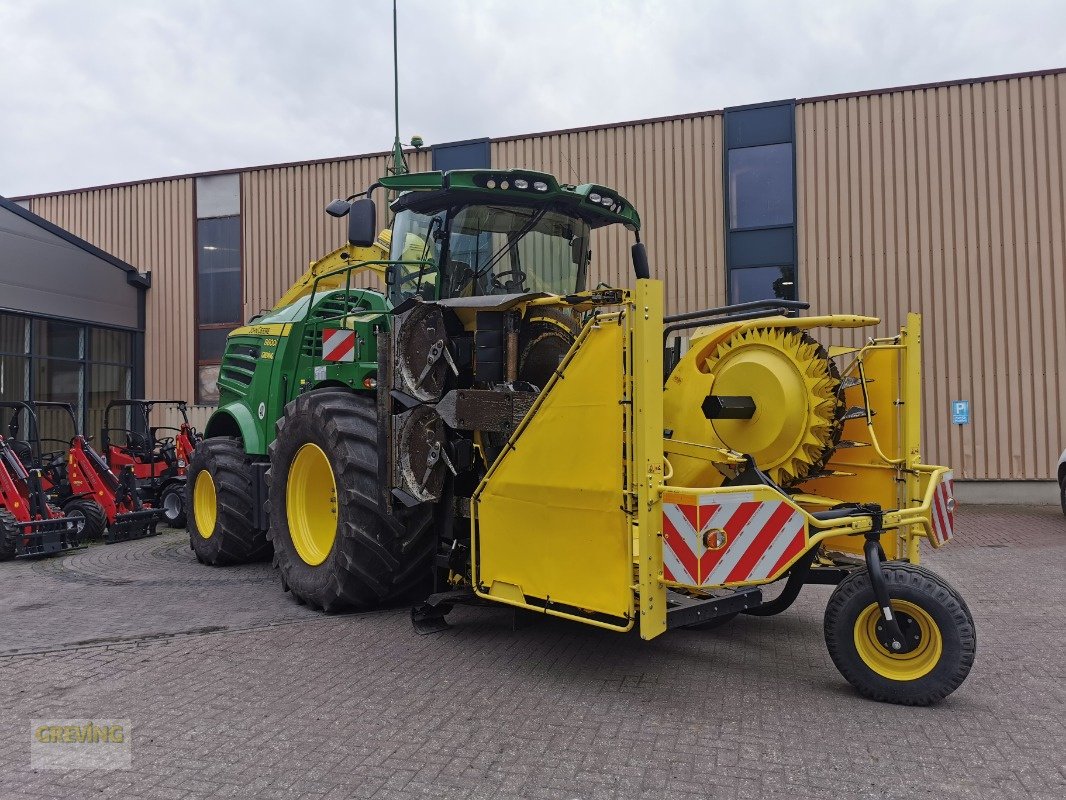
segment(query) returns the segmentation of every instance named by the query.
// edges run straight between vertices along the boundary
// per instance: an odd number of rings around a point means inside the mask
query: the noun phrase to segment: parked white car
[[[1060,490],[1060,498],[1063,512],[1066,516],[1066,451],[1065,449],[1058,462],[1057,473]]]

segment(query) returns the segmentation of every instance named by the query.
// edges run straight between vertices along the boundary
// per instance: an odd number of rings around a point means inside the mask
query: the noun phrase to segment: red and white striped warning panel
[[[354,362],[356,335],[354,331],[342,329],[327,329],[322,330],[322,357],[324,361],[339,362]]]
[[[694,586],[708,587],[748,581],[760,581],[776,575],[803,550],[806,542],[805,516],[799,511],[783,501],[756,501],[751,493],[731,493],[719,495],[705,495],[690,503],[663,503],[664,521],[664,578],[668,581]]]
[[[956,503],[953,496],[953,471],[948,471],[943,476],[934,493],[931,511],[932,533],[931,542],[937,549],[952,538],[954,529],[954,512]]]

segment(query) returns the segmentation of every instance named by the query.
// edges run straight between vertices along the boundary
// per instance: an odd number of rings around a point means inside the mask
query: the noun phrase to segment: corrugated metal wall
[[[1048,479],[1066,440],[1066,264],[1064,132],[1066,128],[1066,74],[1046,75],[797,104],[797,181],[801,292],[820,311],[862,311],[882,316],[881,333],[897,328],[909,309],[924,313],[925,454],[928,459],[955,465],[960,477],[982,479]],[[973,423],[965,426],[950,425],[950,401],[971,400]]]
[[[330,217],[323,211],[328,201],[362,191],[386,173],[387,157],[378,155],[341,161],[295,165],[247,171],[242,176],[242,220],[245,311],[248,316],[272,307],[279,297],[308,267],[308,262],[344,244],[347,222]],[[407,155],[411,171],[430,170],[430,152],[425,150]],[[384,193],[379,190],[375,195],[380,226],[384,226],[386,218]],[[363,285],[378,285],[373,277],[367,277]]]
[[[146,390],[149,395],[191,399],[193,395],[195,298],[194,291],[194,246],[195,216],[192,179],[184,178],[32,198],[30,210],[143,271],[151,269],[153,286],[147,293],[146,324]]]
[[[797,173],[800,296],[812,301],[815,311],[876,313],[884,318],[883,333],[898,326],[908,309],[926,313],[926,457],[957,466],[961,478],[1050,478],[1066,432],[1061,409],[1066,393],[1066,278],[1064,272],[1066,73],[846,97],[797,103]],[[654,276],[664,278],[669,312],[719,305],[725,300],[722,115],[707,114],[492,141],[492,165],[550,171],[562,181],[601,183],[621,191],[641,212]],[[193,179],[186,178],[34,198],[32,210],[154,275],[154,288],[149,292],[147,392],[193,397],[194,239]],[[310,261],[343,242],[344,224],[322,213],[328,200],[361,190],[385,172],[385,155],[248,170],[241,172],[245,315],[270,307]],[[628,284],[631,279],[628,233],[608,229],[595,239],[592,283]],[[960,429],[949,424],[949,401],[971,399],[975,422]],[[412,170],[430,169],[430,152],[409,154]],[[196,409],[193,417],[202,426],[208,410]]]
[[[725,300],[722,152],[722,114],[708,115],[631,124],[605,128],[498,140],[492,143],[492,165],[501,168],[522,167],[551,173],[563,182],[600,184],[614,188],[634,204],[643,218],[642,238],[647,242],[653,277],[664,277],[668,313],[719,305]],[[619,227],[598,232],[594,238],[590,284],[629,285],[633,277],[629,249],[633,236]]]

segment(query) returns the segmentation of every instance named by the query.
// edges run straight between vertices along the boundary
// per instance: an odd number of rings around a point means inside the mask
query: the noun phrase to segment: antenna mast
[[[395,125],[395,135],[391,158],[391,164],[388,168],[388,173],[396,175],[409,173],[408,165],[405,158],[399,134],[399,98],[398,75],[398,45],[397,22],[397,0],[393,0],[393,43],[394,65],[394,103]]]

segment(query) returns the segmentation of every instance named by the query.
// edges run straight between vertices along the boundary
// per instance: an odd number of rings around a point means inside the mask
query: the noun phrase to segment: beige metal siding
[[[491,143],[492,165],[498,168],[526,168],[548,172],[564,182],[595,183],[616,189],[639,209],[643,225],[642,238],[647,242],[653,277],[664,278],[668,313],[720,305],[725,299],[723,226],[722,117],[719,113],[701,116],[616,126],[608,128],[506,139]],[[595,234],[590,284],[630,285],[633,279],[630,252],[632,234],[616,226]]]
[[[309,262],[345,243],[346,221],[332,218],[323,211],[330,200],[363,191],[386,173],[387,158],[380,155],[332,162],[295,165],[246,171],[242,176],[242,220],[245,312],[247,317],[272,307],[280,295],[307,269]],[[411,171],[424,171],[430,169],[430,153],[423,151],[408,154]],[[384,227],[387,213],[384,192],[378,190],[374,195],[378,210],[379,226]],[[376,279],[369,275],[360,285],[376,285]]]
[[[1047,75],[800,103],[797,107],[797,180],[801,294],[819,311],[860,311],[882,316],[881,334],[896,329],[909,309],[924,313],[924,451],[927,459],[956,466],[959,477],[981,479],[1048,479],[1066,440],[1066,419],[1062,411],[1066,393],[1066,233],[1064,225],[1066,74]],[[969,398],[974,422],[966,426],[950,425],[950,401]]]
[[[147,292],[146,325],[146,391],[147,395],[191,399],[193,395],[195,328],[193,179],[184,178],[31,198],[29,210],[144,271],[152,271],[153,287]]]
[[[881,333],[893,331],[911,308],[925,313],[926,458],[955,465],[962,478],[1047,479],[1066,440],[1066,420],[1061,411],[1066,394],[1066,305],[1066,72],[804,101],[797,103],[797,175],[800,296],[817,310],[882,315]],[[502,139],[490,143],[493,166],[535,168],[574,183],[594,182],[619,189],[642,214],[653,274],[665,280],[668,310],[675,313],[725,302],[722,115],[706,114]],[[179,178],[33,198],[30,209],[154,276],[148,295],[147,393],[192,398],[194,385],[194,178]],[[385,171],[386,156],[378,155],[246,170],[242,174],[243,300],[246,317],[270,306],[310,262],[344,241],[344,223],[322,212],[328,200],[362,190]],[[630,234],[606,229],[596,236],[591,283],[631,284]],[[949,402],[971,399],[974,423],[960,428],[949,424]],[[429,151],[409,154],[412,170],[430,169]],[[385,221],[384,195],[378,194],[380,223]],[[208,409],[194,411],[201,428]]]

